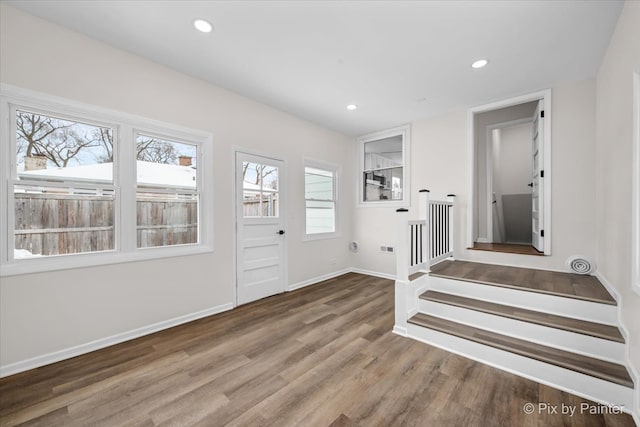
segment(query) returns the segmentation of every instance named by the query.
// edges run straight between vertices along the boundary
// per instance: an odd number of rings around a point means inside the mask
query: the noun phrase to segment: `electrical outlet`
[[[394,247],[389,246],[388,248],[387,246],[387,252],[389,253],[393,253],[394,251]]]
[[[383,245],[380,246],[380,251],[383,252],[387,252],[387,247]]]

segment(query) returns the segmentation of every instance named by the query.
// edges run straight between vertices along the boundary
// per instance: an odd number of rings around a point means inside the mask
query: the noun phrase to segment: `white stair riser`
[[[481,344],[409,323],[407,329],[407,336],[417,340],[446,350],[506,371],[586,398],[601,403],[621,406],[623,411],[630,413],[633,407],[633,389],[583,374]]]
[[[583,320],[611,325],[617,325],[617,307],[613,305],[603,304],[551,295],[495,286],[429,276],[429,289],[460,296],[538,311]]]
[[[625,363],[625,345],[621,343],[559,329],[477,311],[421,299],[419,312],[486,330],[532,342],[616,363]]]

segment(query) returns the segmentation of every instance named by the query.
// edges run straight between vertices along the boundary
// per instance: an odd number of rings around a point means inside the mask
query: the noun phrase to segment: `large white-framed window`
[[[403,126],[358,137],[359,177],[358,186],[359,206],[393,207],[408,206],[410,202],[410,125]]]
[[[209,252],[213,251],[213,199],[210,187],[213,180],[212,134],[83,104],[3,84],[0,88],[0,111],[6,124],[0,136],[0,152],[3,172],[0,177],[1,227],[0,274],[4,276]]]
[[[304,159],[305,207],[305,240],[312,240],[326,238],[330,238],[338,236],[338,182],[340,171],[339,165],[308,159]]]
[[[640,73],[634,71],[633,78],[633,141],[632,188],[632,243],[631,260],[632,264],[631,285],[633,290],[640,296]]]

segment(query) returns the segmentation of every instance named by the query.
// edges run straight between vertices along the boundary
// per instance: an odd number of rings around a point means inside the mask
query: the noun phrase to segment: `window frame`
[[[166,133],[158,133],[158,128],[145,128],[137,126],[132,129],[132,144],[134,163],[134,180],[136,203],[136,218],[137,216],[137,196],[139,185],[137,181],[137,163],[136,152],[137,136],[144,135],[153,138],[188,145],[194,145],[197,147],[196,152],[196,166],[202,159],[202,144],[195,142],[191,139],[187,139],[182,136],[173,136]],[[197,170],[196,177],[196,188],[193,190],[180,190],[179,193],[187,193],[198,196],[198,210],[197,214],[198,220],[198,242],[190,244],[161,246],[138,247],[137,236],[137,220],[135,226],[135,234],[136,236],[134,244],[137,251],[149,251],[152,249],[160,249],[182,247],[200,244],[202,239],[201,232],[201,201],[203,197],[201,188],[203,183],[203,173]],[[171,194],[170,189],[158,189],[157,193],[166,193]]]
[[[341,236],[340,229],[340,221],[339,208],[340,204],[339,189],[339,185],[341,173],[341,166],[337,164],[317,160],[309,158],[304,158],[303,171],[303,186],[304,214],[304,228],[303,241],[310,241],[337,238]],[[307,233],[307,208],[306,206],[307,200],[312,200],[306,198],[306,171],[307,167],[316,169],[328,171],[333,173],[333,191],[334,213],[334,232],[316,233],[311,234]]]
[[[25,89],[2,83],[0,87],[0,116],[6,125],[0,135],[0,165],[3,171],[0,177],[0,277],[86,267],[214,252],[213,215],[213,137],[211,133],[162,122]],[[15,203],[13,185],[17,178],[15,109],[71,119],[84,123],[112,127],[114,134],[113,186],[115,190],[114,209],[114,249],[107,251],[57,255],[29,258],[14,259],[14,210]],[[197,164],[200,169],[197,175],[197,186],[200,197],[198,209],[198,243],[144,248],[137,248],[136,227],[136,180],[135,136],[137,132],[150,133],[166,139],[197,145]]]
[[[410,179],[411,175],[410,170],[410,165],[411,161],[410,150],[411,129],[410,125],[405,125],[364,135],[357,138],[358,146],[358,166],[357,191],[358,199],[357,203],[358,207],[388,207],[390,208],[409,207],[411,198],[410,193]],[[402,178],[403,182],[402,187],[402,199],[398,200],[374,201],[364,201],[364,176],[365,167],[364,163],[365,157],[365,144],[371,142],[395,136],[402,136],[402,165],[403,171]]]

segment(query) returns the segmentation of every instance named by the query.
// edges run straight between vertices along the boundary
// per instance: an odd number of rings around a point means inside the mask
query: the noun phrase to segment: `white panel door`
[[[283,161],[237,152],[236,157],[236,273],[237,305],[243,304],[276,294],[284,292],[286,282],[285,267],[286,253],[285,249],[284,208],[285,196],[282,185],[284,166]]]
[[[544,145],[544,101],[540,100],[533,116],[532,149],[532,162],[533,166],[532,193],[532,246],[540,252],[544,252],[544,205],[543,207],[544,196],[543,192],[544,188],[543,179],[544,175],[544,155],[543,151]]]

